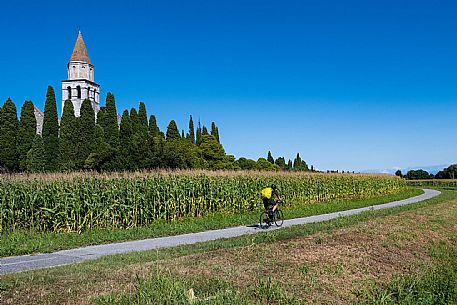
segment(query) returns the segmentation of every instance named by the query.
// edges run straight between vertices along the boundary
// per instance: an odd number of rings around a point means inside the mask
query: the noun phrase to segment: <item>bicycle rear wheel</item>
[[[277,227],[281,227],[283,225],[284,219],[283,212],[281,210],[277,209],[275,212],[274,219],[275,224]]]
[[[270,223],[269,217],[267,211],[263,211],[260,216],[259,225],[259,226],[261,229],[265,229],[271,226],[271,221]]]

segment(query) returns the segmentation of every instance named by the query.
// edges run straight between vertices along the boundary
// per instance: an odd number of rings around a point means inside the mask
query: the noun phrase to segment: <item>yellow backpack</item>
[[[271,199],[272,195],[272,191],[273,191],[271,187],[267,187],[269,188],[264,188],[261,192],[262,199]]]

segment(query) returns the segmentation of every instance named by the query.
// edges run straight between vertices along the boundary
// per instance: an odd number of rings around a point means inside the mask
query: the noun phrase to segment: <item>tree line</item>
[[[280,157],[275,160],[269,151],[267,158],[259,158],[257,161],[245,158],[235,159],[234,155],[228,155],[221,144],[218,126],[213,122],[210,129],[198,122],[195,127],[192,116],[190,116],[187,132],[179,130],[175,121],[170,121],[165,132],[161,131],[153,114],[148,117],[145,104],[140,102],[138,109],[124,110],[119,124],[114,94],[107,93],[105,106],[100,109],[96,116],[90,100],[86,99],[82,103],[79,117],[75,117],[73,103],[68,100],[64,102],[63,112],[59,123],[55,94],[52,87],[48,86],[44,110],[44,115],[41,135],[36,133],[36,121],[33,102],[25,100],[17,119],[17,108],[9,98],[0,109],[0,170],[11,172],[50,172],[88,170],[105,171],[130,171],[156,168],[230,170],[244,169],[249,170],[285,170],[306,171],[310,169],[298,153],[293,162]]]
[[[402,174],[401,170],[397,170],[395,174],[397,176],[402,177],[409,180],[413,180],[434,179],[456,179],[457,177],[457,164],[454,164],[436,173],[435,175],[424,170],[423,169],[413,170],[408,171],[406,175]]]

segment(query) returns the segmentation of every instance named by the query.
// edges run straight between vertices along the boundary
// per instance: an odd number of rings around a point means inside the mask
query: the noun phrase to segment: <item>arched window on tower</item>
[[[77,86],[77,98],[80,99],[81,97],[81,87],[79,86]]]
[[[88,87],[87,90],[87,98],[90,99],[90,87]]]
[[[68,99],[71,100],[72,96],[71,87],[69,86],[68,85],[67,90]]]

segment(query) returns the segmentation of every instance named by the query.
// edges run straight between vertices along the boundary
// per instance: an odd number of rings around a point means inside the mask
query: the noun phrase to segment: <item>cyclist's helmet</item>
[[[274,184],[272,184],[271,187],[273,190],[276,190],[276,185]]]

